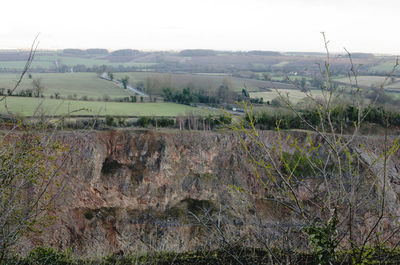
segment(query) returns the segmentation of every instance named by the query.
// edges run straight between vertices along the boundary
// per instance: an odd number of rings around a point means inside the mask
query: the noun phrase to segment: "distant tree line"
[[[173,91],[171,88],[167,87],[163,88],[162,94],[164,101],[177,103],[184,104],[188,105],[193,103],[216,104],[228,103],[232,103],[236,100],[240,99],[239,94],[231,90],[231,85],[228,80],[224,80],[217,90],[215,94],[213,95],[207,91],[201,90],[194,91],[193,87],[188,86],[180,90]]]
[[[155,128],[173,128],[181,130],[212,130],[219,127],[231,124],[232,119],[224,115],[214,116],[210,115],[206,116],[199,116],[190,111],[185,115],[179,115],[175,118],[167,117],[156,117],[144,116],[137,119],[136,121],[122,116],[106,115],[104,119],[79,119],[71,121],[62,118],[60,128],[80,129],[91,128],[100,130],[112,127],[132,127]]]
[[[309,129],[309,126],[302,121],[297,115],[291,114],[287,114],[280,112],[276,113],[262,112],[253,117],[259,129],[266,129],[268,130],[276,128],[277,124],[282,129]],[[382,126],[400,126],[400,112],[394,112],[385,110],[381,105],[376,107],[372,107],[364,108],[360,114],[364,122],[376,124]],[[341,128],[351,128],[358,119],[358,109],[350,105],[345,106],[340,106],[336,107],[332,110],[331,117],[333,125],[338,129]],[[318,110],[304,110],[300,112],[301,117],[308,123],[313,126],[317,127],[322,125],[322,122],[327,123],[327,121],[321,121]],[[249,121],[250,117],[246,116],[245,119]]]

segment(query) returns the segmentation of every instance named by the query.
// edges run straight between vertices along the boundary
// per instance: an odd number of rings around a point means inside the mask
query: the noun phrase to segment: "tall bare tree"
[[[36,97],[41,97],[43,94],[44,90],[44,86],[42,82],[42,79],[40,78],[35,78],[32,80],[32,84],[35,98]]]
[[[262,235],[261,242],[269,242],[267,248],[275,248],[281,244],[284,237],[293,238],[289,241],[292,249],[303,249],[305,241],[317,256],[320,264],[331,264],[337,260],[336,249],[349,249],[353,261],[360,264],[367,261],[368,246],[396,246],[400,241],[398,232],[399,213],[396,207],[396,196],[390,188],[391,159],[400,147],[398,139],[389,136],[386,128],[384,137],[380,138],[380,148],[369,144],[360,133],[361,127],[368,112],[363,110],[361,90],[357,82],[357,73],[353,64],[351,54],[348,53],[351,67],[350,74],[356,82],[351,88],[354,96],[353,105],[356,115],[356,121],[345,128],[342,121],[335,119],[334,114],[338,104],[344,101],[346,96],[341,88],[334,85],[330,72],[330,56],[327,41],[323,32],[324,43],[326,50],[326,58],[320,69],[322,83],[322,97],[317,97],[310,91],[304,91],[305,95],[312,103],[312,109],[317,115],[318,123],[312,123],[290,102],[288,96],[276,90],[280,98],[305,126],[309,132],[297,133],[284,132],[280,130],[278,121],[275,135],[266,140],[265,134],[256,128],[257,113],[249,103],[243,102],[242,106],[246,111],[246,119],[241,120],[235,119],[233,128],[236,132],[254,170],[254,187],[233,187],[234,191],[246,198],[256,211],[254,223],[260,223],[258,235]],[[266,205],[272,203],[281,209],[283,219],[297,225],[289,229],[282,223],[278,230],[268,230],[257,211],[261,200]],[[282,231],[281,237],[271,240],[272,236],[277,231]],[[387,77],[387,81],[398,65],[397,63]],[[376,104],[377,98],[370,103]]]

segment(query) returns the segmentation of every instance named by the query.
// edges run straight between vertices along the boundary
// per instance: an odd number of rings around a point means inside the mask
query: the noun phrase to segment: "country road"
[[[116,80],[112,80],[108,77],[107,73],[104,72],[102,75],[99,75],[99,78],[116,83],[117,84],[123,86],[122,82]],[[139,90],[128,85],[127,88],[128,89],[133,92],[139,95],[146,97],[148,97],[149,96],[145,93]],[[196,106],[193,107],[201,108],[202,109],[206,109],[214,111],[221,111],[221,109],[205,105],[200,104]],[[238,111],[224,110],[227,112],[233,115],[242,115],[245,114]]]
[[[127,85],[127,89],[128,89],[133,92],[141,96],[147,97],[149,96],[145,93],[131,86]],[[121,82],[117,80],[111,80],[107,75],[107,73],[103,73],[102,75],[99,75],[99,78],[116,83],[117,84],[123,86],[122,82]]]

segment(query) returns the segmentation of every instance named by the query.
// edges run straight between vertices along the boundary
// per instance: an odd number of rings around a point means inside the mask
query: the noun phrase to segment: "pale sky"
[[[398,32],[400,17],[400,0],[394,0],[230,0],[204,0],[200,1],[184,0],[106,0],[0,0],[1,13],[0,18],[0,49],[27,49],[36,35],[40,32],[40,49],[87,48],[99,48],[116,49],[127,48],[145,50],[175,50],[199,48],[204,49],[233,50],[314,51],[319,52],[324,50],[320,32],[325,31],[330,42],[330,49],[334,52],[342,52],[344,46],[352,52],[367,52],[400,54],[400,36]]]

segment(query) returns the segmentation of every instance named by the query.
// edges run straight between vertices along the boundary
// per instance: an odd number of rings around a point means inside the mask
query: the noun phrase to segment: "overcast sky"
[[[0,49],[8,48],[28,48],[36,34],[40,32],[40,49],[85,48],[102,48],[115,49],[128,48],[144,50],[177,50],[193,48],[228,50],[268,50],[291,51],[324,51],[320,32],[325,31],[330,41],[330,50],[335,51],[343,51],[344,46],[352,52],[367,52],[400,54],[400,35],[398,31],[400,19],[400,1],[392,0],[266,0],[204,0],[200,1],[184,0],[56,0],[1,0],[0,33]]]

